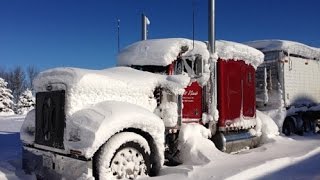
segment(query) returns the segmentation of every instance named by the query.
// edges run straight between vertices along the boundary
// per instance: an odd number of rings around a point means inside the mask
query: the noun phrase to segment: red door
[[[242,112],[244,117],[254,117],[256,109],[254,108],[256,107],[255,100],[255,69],[251,66],[244,64],[242,67],[242,86],[243,100],[242,104],[243,112]]]
[[[237,61],[229,61],[219,60],[218,63],[218,101],[219,119],[218,123],[220,127],[225,127],[226,122],[240,117],[241,105],[241,62]]]
[[[218,60],[218,98],[219,122],[219,127],[225,127],[227,123],[231,123],[242,115],[246,117],[255,117],[255,72],[254,68],[250,65],[245,64],[243,61],[236,61],[228,60],[230,61]],[[242,109],[242,114],[240,113]]]
[[[192,84],[185,88],[185,90],[184,94],[182,98],[183,105],[182,114],[182,121],[185,122],[199,122],[202,117],[202,88],[195,80]]]

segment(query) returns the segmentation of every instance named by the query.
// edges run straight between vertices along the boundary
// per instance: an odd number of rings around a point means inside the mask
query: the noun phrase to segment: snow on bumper
[[[25,172],[29,174],[34,173],[39,177],[45,179],[79,179],[77,178],[85,179],[89,179],[92,175],[92,160],[82,160],[73,158],[66,156],[61,155],[47,151],[44,151],[24,146],[22,153],[23,153],[22,166]]]

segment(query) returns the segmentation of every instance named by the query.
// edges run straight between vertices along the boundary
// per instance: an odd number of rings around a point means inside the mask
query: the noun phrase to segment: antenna
[[[145,16],[143,12],[141,15],[141,40],[146,40],[147,38],[146,25]]]
[[[194,0],[192,0],[192,29],[193,33],[192,31],[193,35],[193,50],[194,48],[195,34],[195,4]]]
[[[118,53],[120,52],[120,20],[121,19],[117,18],[117,39]]]

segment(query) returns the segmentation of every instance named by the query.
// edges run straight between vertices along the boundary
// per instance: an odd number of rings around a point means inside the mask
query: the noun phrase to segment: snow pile
[[[18,101],[16,105],[16,112],[19,114],[27,114],[27,112],[28,112],[34,108],[35,104],[35,100],[34,96],[33,96],[31,91],[28,89],[26,89],[20,96]]]
[[[201,56],[205,63],[203,64],[208,64],[209,56],[210,58],[206,43],[198,41],[194,41],[194,48],[193,45],[193,41],[188,39],[178,38],[174,38],[170,39],[156,39],[141,41],[135,43],[127,47],[119,53],[118,58],[118,65],[122,66],[139,65],[167,66],[177,59],[178,56],[180,56],[184,59],[194,60],[196,55],[201,55]],[[264,57],[263,53],[255,49],[245,45],[233,42],[220,40],[222,41],[216,41],[216,48],[218,57],[223,60],[243,60],[248,64],[252,64],[255,68],[262,63]]]
[[[256,129],[261,129],[262,137],[262,143],[266,142],[275,137],[279,135],[279,129],[278,127],[273,120],[272,118],[267,115],[263,113],[262,112],[257,110],[256,112],[257,118],[256,118],[258,123]]]
[[[273,51],[277,51],[281,50],[286,52],[290,54],[300,55],[301,56],[309,58],[314,59],[320,60],[320,49],[318,48],[311,47],[301,43],[291,41],[283,40],[260,40],[256,41],[246,42],[245,44],[258,49],[264,52]]]
[[[67,98],[66,105],[66,115],[69,116],[79,110],[103,101],[117,101],[126,102],[139,105],[147,109],[152,112],[154,111],[157,105],[156,100],[153,93],[156,87],[166,88],[174,94],[182,94],[184,91],[184,87],[188,85],[190,79],[182,75],[170,76],[160,75],[136,70],[126,67],[118,67],[102,70],[89,70],[74,68],[57,68],[45,71],[39,74],[35,80],[34,85],[36,92],[45,91],[49,84],[53,90],[60,89],[65,89]]]
[[[209,138],[211,137],[211,131],[203,126],[204,125],[189,123],[191,124],[182,124],[182,126],[179,135],[179,145],[178,147],[180,151],[179,158],[183,163],[185,165],[189,164],[190,165],[198,165],[205,164],[215,159],[215,157],[226,154],[217,149],[214,144]]]
[[[79,180],[95,180],[95,179],[92,175],[84,173],[78,178],[76,179]]]
[[[22,125],[21,129],[20,130],[20,139],[24,142],[22,143],[28,144],[32,144],[35,140],[35,109],[33,109],[27,114]]]
[[[11,90],[7,88],[7,84],[8,84],[4,79],[0,78],[0,115],[13,115],[14,113],[12,109],[13,103],[12,98],[13,98]]]
[[[21,169],[21,168],[13,166],[13,165],[7,162],[0,162],[0,179],[3,180],[21,180],[19,179],[28,180],[34,180],[36,179],[35,175],[28,175],[24,173]]]

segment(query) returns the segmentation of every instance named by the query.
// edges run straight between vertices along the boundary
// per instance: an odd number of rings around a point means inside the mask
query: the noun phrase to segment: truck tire
[[[138,177],[145,176],[149,175],[151,167],[150,158],[150,148],[146,139],[139,135],[135,133],[131,132],[122,132],[115,135],[108,140],[100,149],[95,156],[95,161],[94,168],[96,179],[104,180],[121,179],[134,179]]]
[[[284,135],[288,136],[292,135],[295,131],[294,124],[291,118],[286,118],[283,124],[282,130],[283,134],[286,134]]]

